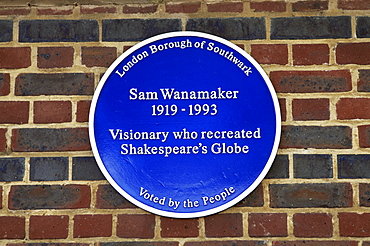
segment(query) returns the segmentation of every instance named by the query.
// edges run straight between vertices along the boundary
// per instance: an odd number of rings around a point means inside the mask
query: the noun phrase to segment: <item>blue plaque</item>
[[[96,90],[91,106],[89,128],[93,153],[101,170],[112,186],[129,201],[143,209],[162,216],[177,218],[188,218],[205,216],[227,209],[240,201],[253,191],[266,175],[271,166],[277,151],[281,132],[280,112],[276,95],[271,82],[257,62],[239,47],[226,40],[212,35],[196,32],[173,32],[156,36],[143,41],[129,49],[112,64],[102,78]]]

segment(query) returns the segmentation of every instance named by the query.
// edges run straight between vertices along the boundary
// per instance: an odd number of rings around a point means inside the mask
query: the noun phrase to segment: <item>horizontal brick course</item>
[[[207,8],[208,12],[236,12],[241,13],[243,10],[243,2],[222,2],[220,3],[211,3],[207,4]]]
[[[167,13],[195,13],[199,11],[201,6],[201,3],[199,2],[193,2],[189,3],[167,3],[165,4],[165,8]]]
[[[257,12],[285,12],[286,10],[286,2],[282,1],[269,1],[255,2],[253,0],[250,4],[250,7],[252,11]]]
[[[239,240],[230,240],[226,241],[210,241],[190,242],[185,242],[184,246],[267,246],[267,242],[265,241],[255,241],[249,240],[251,241]]]

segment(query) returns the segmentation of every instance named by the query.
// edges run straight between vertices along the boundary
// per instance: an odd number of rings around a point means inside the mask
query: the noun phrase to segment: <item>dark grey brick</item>
[[[18,181],[22,181],[24,176],[25,168],[25,158],[0,158],[0,181],[3,182]]]
[[[302,154],[302,155],[293,155],[294,169],[294,178],[333,178],[332,161],[332,156],[323,154],[311,155]]]
[[[98,22],[95,20],[22,20],[19,24],[19,42],[86,42],[99,41],[99,31]]]
[[[205,18],[189,19],[186,25],[186,31],[198,31],[207,33],[215,35],[231,40],[243,40],[266,39],[266,26],[264,18],[256,18]]]
[[[96,162],[94,157],[74,157],[72,162],[73,164],[72,179],[75,180],[103,180],[105,179],[98,166]]]
[[[311,184],[271,184],[269,187],[271,207],[274,208],[302,208],[323,207],[327,208],[350,207],[353,205],[352,197],[353,193],[352,186],[348,183],[315,183]]]
[[[102,36],[103,41],[140,41],[153,36],[164,33],[174,31],[181,31],[181,19],[107,19],[102,21]]]
[[[341,38],[351,38],[351,17],[347,16],[335,16],[333,17],[293,17],[271,18],[271,39],[319,39],[334,38],[332,39]]]
[[[12,41],[13,35],[12,36],[13,22],[10,20],[0,20],[0,42],[8,42]]]
[[[177,242],[152,242],[149,241],[145,242],[102,242],[101,241],[100,246],[177,246],[180,244]]]
[[[289,178],[289,162],[288,155],[277,155],[274,161],[270,170],[266,176],[267,179],[282,178]]]
[[[16,95],[21,96],[27,96],[50,95],[92,95],[94,91],[94,74],[76,73],[66,73],[46,74],[30,73],[28,74],[19,74],[16,79],[15,91]]]
[[[356,21],[356,36],[359,38],[370,38],[370,17],[358,17]]]
[[[360,69],[359,72],[358,89],[359,92],[370,92],[370,69]]]
[[[338,155],[338,177],[341,178],[349,178],[353,179],[358,178],[370,178],[370,155],[362,154],[358,155]]]
[[[30,181],[49,181],[68,180],[68,157],[30,157]]]

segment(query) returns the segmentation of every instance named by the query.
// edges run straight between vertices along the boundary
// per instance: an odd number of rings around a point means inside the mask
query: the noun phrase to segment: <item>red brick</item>
[[[96,196],[96,207],[102,209],[134,209],[138,207],[134,205],[127,200],[121,195],[110,185],[99,185],[98,188]]]
[[[369,10],[370,8],[370,0],[338,0],[338,7],[339,9],[350,10]]]
[[[133,14],[142,13],[140,14],[149,13],[154,13],[156,12],[158,8],[158,4],[127,4],[123,6],[123,13],[126,14]]]
[[[112,215],[106,214],[96,214],[92,215],[76,215],[74,218],[74,229],[73,234],[75,238],[79,238],[102,237],[110,237],[112,234]]]
[[[6,68],[10,69],[25,68],[29,67],[31,64],[31,48],[29,47],[1,47],[0,50],[0,68]]]
[[[358,243],[359,242],[351,241],[338,241],[340,240],[332,241],[326,241],[328,240],[322,241],[311,241],[306,240],[302,241],[277,241],[273,242],[272,246],[323,246],[321,245],[330,246],[359,246]]]
[[[71,122],[72,118],[72,105],[70,101],[35,101],[34,104],[34,123],[56,123]]]
[[[31,8],[29,7],[1,7],[0,10],[0,15],[26,15],[30,14]]]
[[[328,238],[333,236],[333,232],[332,215],[323,213],[298,213],[293,215],[294,231],[294,236],[299,237],[306,237],[313,238],[311,237],[322,238]]]
[[[10,91],[10,75],[7,73],[0,73],[0,96],[4,96],[9,95]]]
[[[315,65],[328,64],[329,62],[329,55],[330,51],[328,45],[326,44],[297,44],[292,46],[293,50],[293,61],[294,65]]]
[[[23,239],[25,236],[25,218],[21,217],[11,216],[1,216],[0,219],[0,239]]]
[[[209,12],[236,12],[241,13],[243,10],[243,2],[222,2],[220,3],[211,3],[207,4],[208,13]]]
[[[317,11],[328,10],[328,1],[316,0],[312,1],[301,1],[292,3],[292,8],[294,12],[300,12],[313,11]]]
[[[249,241],[243,240],[231,240],[225,241],[221,240],[223,241],[205,241],[189,242],[185,242],[184,246],[268,246],[267,241],[257,241],[253,240]]]
[[[199,223],[198,219],[176,219],[161,217],[161,236],[164,237],[173,237],[177,238],[198,237],[199,235]]]
[[[73,6],[57,6],[55,7],[38,7],[37,10],[37,15],[69,15],[73,14]]]
[[[6,152],[7,143],[6,142],[6,135],[7,129],[4,129],[0,128],[0,152]]]
[[[352,90],[351,74],[349,70],[332,70],[330,71],[272,71],[270,74],[270,78],[273,84],[276,91],[283,93],[303,93],[326,92],[343,92]]]
[[[117,58],[117,49],[114,47],[82,47],[82,64],[88,67],[109,67],[113,61]]]
[[[83,101],[78,101],[77,104],[76,121],[79,122],[87,122],[88,120],[90,107],[91,105],[91,100],[81,100]]]
[[[319,99],[294,99],[292,102],[292,107],[293,119],[296,120],[329,120],[330,116],[329,105],[329,99],[323,98]]]
[[[169,13],[194,13],[198,12],[201,6],[201,3],[199,2],[193,2],[191,3],[182,3],[178,4],[174,3],[167,3],[165,4],[166,12]]]
[[[286,3],[283,1],[278,1],[274,2],[270,1],[265,1],[261,2],[251,2],[250,4],[250,8],[255,12],[285,12],[286,10]]]
[[[356,214],[358,213],[339,213],[338,218],[339,216],[339,230],[340,236],[351,237],[369,237],[370,235],[370,213]]]
[[[39,47],[38,50],[37,63],[39,68],[56,68],[71,67],[73,66],[74,52],[74,48],[72,47]]]
[[[282,121],[286,121],[286,99],[279,99],[279,102],[281,114],[281,119]]]
[[[99,14],[108,13],[116,13],[116,7],[112,6],[97,6],[81,5],[81,13],[84,14],[90,14],[101,13]]]
[[[370,119],[370,98],[342,98],[337,102],[336,106],[337,110],[337,118],[342,120],[349,119]]]
[[[65,215],[57,216],[30,216],[29,235],[30,239],[62,239],[68,237],[69,217]]]
[[[282,237],[287,236],[287,214],[283,213],[251,213],[248,217],[248,225],[249,223],[248,230],[249,236],[254,237]]]
[[[252,44],[251,47],[251,56],[255,59],[260,63],[265,64],[277,64],[284,65],[288,63],[288,46],[285,44]]]
[[[29,102],[25,101],[0,101],[0,123],[3,124],[19,124],[28,123],[29,113]]]
[[[336,60],[338,64],[350,64],[369,65],[370,63],[370,43],[342,43],[337,45],[336,50]]]
[[[205,218],[205,231],[206,237],[242,237],[243,235],[243,230],[242,215],[240,214],[215,214],[217,215],[213,215],[206,217]]]
[[[370,148],[370,125],[361,125],[363,126],[358,126],[359,138],[359,146],[362,148]]]
[[[118,216],[117,229],[117,236],[121,238],[153,238],[154,236],[155,220],[155,216],[152,214],[122,214]]]

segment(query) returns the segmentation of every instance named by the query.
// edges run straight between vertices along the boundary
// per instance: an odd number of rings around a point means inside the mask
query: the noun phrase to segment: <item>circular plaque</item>
[[[156,36],[143,41],[129,49],[112,64],[102,78],[94,95],[90,112],[89,130],[93,153],[102,172],[114,188],[129,201],[141,208],[158,215],[176,218],[188,218],[204,216],[219,212],[232,206],[240,201],[253,191],[266,175],[271,166],[276,154],[280,137],[280,112],[276,95],[269,79],[257,62],[239,47],[224,39],[212,35],[196,32],[173,32]]]

